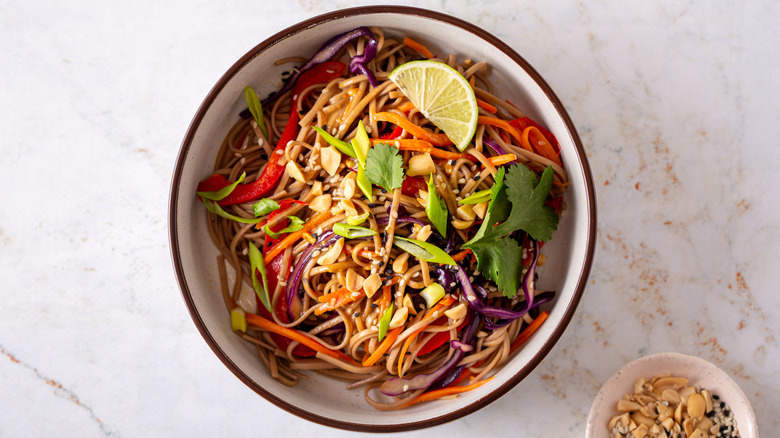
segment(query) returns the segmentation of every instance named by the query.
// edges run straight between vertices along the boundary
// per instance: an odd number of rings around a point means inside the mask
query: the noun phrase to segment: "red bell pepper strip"
[[[423,178],[419,177],[411,177],[407,176],[402,182],[401,191],[404,195],[413,197],[417,197],[419,190],[427,190],[427,183]]]
[[[403,133],[403,129],[402,128],[398,126],[394,128],[392,132],[380,135],[380,139],[396,139],[400,137]]]
[[[418,356],[422,356],[435,350],[450,340],[450,331],[443,331],[445,332],[440,332],[431,337],[426,344],[421,347],[418,353]],[[459,332],[467,325],[472,315],[469,313],[462,323],[455,329]],[[434,325],[444,325],[447,321],[447,317],[443,317],[431,324]]]
[[[329,82],[334,79],[341,77],[346,69],[346,65],[337,61],[326,61],[315,66],[302,74],[293,90],[290,109],[290,117],[266,167],[258,179],[254,183],[238,185],[227,197],[218,202],[223,206],[251,201],[262,197],[270,193],[284,174],[285,166],[279,163],[282,154],[287,144],[298,136],[300,116],[297,111],[298,101],[304,98],[303,91],[313,85]]]

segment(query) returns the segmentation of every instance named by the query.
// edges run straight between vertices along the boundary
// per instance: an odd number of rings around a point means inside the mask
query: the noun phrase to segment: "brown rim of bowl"
[[[514,387],[532,371],[552,349],[570,322],[584,291],[594,256],[597,220],[595,193],[587,158],[576,130],[562,103],[544,80],[528,62],[501,40],[480,28],[463,20],[438,12],[413,7],[395,6],[368,6],[340,10],[320,15],[294,25],[271,36],[245,54],[224,74],[210,91],[198,109],[187,131],[178,156],[171,184],[169,212],[169,235],[172,259],[178,283],[190,314],[200,333],[213,351],[232,373],[258,394],[279,407],[299,417],[327,426],[348,430],[367,432],[396,432],[420,429],[442,424],[470,414],[490,404]],[[184,160],[188,153],[195,133],[198,129],[206,111],[229,80],[252,59],[280,41],[316,25],[347,17],[380,13],[392,13],[418,16],[454,25],[488,42],[503,52],[528,73],[551,101],[568,129],[580,158],[579,163],[585,182],[589,223],[588,228],[586,258],[579,275],[575,293],[561,320],[549,339],[526,366],[498,388],[476,402],[457,410],[427,420],[389,425],[374,425],[341,421],[304,410],[275,396],[256,384],[230,360],[207,330],[195,306],[181,265],[176,225],[178,192]]]

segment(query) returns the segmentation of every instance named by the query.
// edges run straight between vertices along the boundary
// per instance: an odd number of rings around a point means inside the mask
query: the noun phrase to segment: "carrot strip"
[[[429,141],[417,139],[371,139],[372,146],[380,143],[393,145],[397,147],[401,150],[405,150],[419,152],[428,153],[433,156],[444,159],[451,160],[456,160],[462,158],[468,159],[474,161],[477,159],[472,156],[473,155],[448,151],[434,147]]]
[[[336,358],[341,358],[337,351],[328,349],[318,342],[306,335],[298,331],[281,326],[261,316],[255,314],[247,313],[245,318],[249,324],[270,332],[275,333],[293,340],[314,350],[323,354]]]
[[[413,40],[408,37],[404,37],[403,44],[412,49],[416,51],[425,57],[429,59],[435,57],[425,46],[418,42]]]
[[[268,250],[264,255],[264,261],[267,265],[277,255],[303,237],[303,233],[307,233],[323,222],[331,218],[333,214],[329,211],[323,211],[307,221],[300,230],[291,233]]]
[[[515,154],[507,154],[501,155],[488,157],[488,161],[494,166],[499,166],[516,160],[517,158]]]
[[[526,327],[510,345],[510,353],[512,352],[529,339],[539,328],[549,315],[549,312],[543,311]]]
[[[522,147],[530,152],[534,152],[530,145],[527,141],[523,143],[523,138],[521,133],[513,126],[506,121],[495,117],[479,116],[478,119],[478,124],[488,125],[500,128],[504,130],[510,134],[518,143]]]
[[[493,379],[492,377],[475,382],[465,386],[453,386],[427,392],[423,393],[401,406],[406,407],[417,403],[435,400],[450,395],[458,394],[475,389],[483,385]]]
[[[528,126],[523,131],[522,136],[523,140],[533,147],[535,149],[537,149],[539,154],[549,159],[559,165],[562,165],[561,161],[554,149],[539,129],[533,126]],[[532,133],[535,139],[531,139]]]
[[[318,301],[325,304],[319,307],[314,312],[316,316],[326,312],[331,311],[346,304],[353,302],[365,296],[365,293],[362,291],[354,293],[350,291],[345,287],[328,294],[318,297]]]
[[[362,361],[362,366],[369,367],[375,364],[392,345],[400,334],[404,327],[402,326],[392,330],[380,344],[376,350],[370,356],[366,358]]]
[[[462,260],[470,254],[472,253],[472,249],[465,249],[454,255],[452,258],[455,262],[461,261]]]
[[[403,112],[408,114],[411,110],[415,109],[415,107],[413,103],[409,101],[407,101],[399,106],[398,109],[399,110]]]
[[[489,103],[479,99],[477,99],[477,106],[481,108],[492,114],[496,114],[497,112],[497,108]]]
[[[376,121],[383,121],[392,123],[400,127],[415,137],[427,141],[436,146],[444,146],[453,144],[451,140],[443,133],[437,134],[429,131],[413,123],[406,118],[395,113],[385,112],[380,112],[375,114]]]

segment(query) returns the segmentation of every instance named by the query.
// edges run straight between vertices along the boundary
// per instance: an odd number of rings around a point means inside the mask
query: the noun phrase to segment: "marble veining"
[[[203,96],[230,65],[254,45],[287,26],[329,10],[373,3],[353,1],[231,2],[25,2],[14,0],[0,5],[0,133],[0,179],[5,197],[0,213],[0,301],[0,436],[341,436],[346,433],[303,421],[261,399],[228,372],[205,345],[185,310],[172,273],[167,241],[167,202],[171,172],[181,139]],[[588,288],[569,329],[541,365],[516,388],[490,406],[459,421],[404,436],[582,436],[591,402],[602,382],[625,363],[646,354],[673,351],[700,356],[720,366],[740,385],[753,403],[760,430],[766,435],[780,427],[774,408],[780,404],[780,352],[775,334],[780,323],[780,306],[774,274],[780,254],[780,156],[775,147],[780,136],[780,83],[775,79],[780,58],[780,3],[764,0],[735,5],[729,1],[585,2],[421,0],[395,2],[438,10],[474,22],[508,43],[543,75],[567,107],[585,146],[595,179],[599,211],[597,252]]]

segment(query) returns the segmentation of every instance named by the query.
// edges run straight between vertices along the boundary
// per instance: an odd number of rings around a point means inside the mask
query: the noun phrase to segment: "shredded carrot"
[[[399,106],[398,109],[399,110],[403,112],[408,114],[411,110],[415,109],[415,107],[413,103],[409,101],[407,101]]]
[[[362,366],[369,367],[375,364],[392,345],[400,334],[404,327],[402,326],[394,329],[390,332],[371,355],[362,361]]]
[[[492,377],[475,382],[465,386],[452,386],[444,388],[423,393],[406,403],[401,406],[406,407],[417,403],[435,400],[446,396],[463,393],[478,388],[494,378]]]
[[[453,144],[451,140],[443,133],[438,134],[429,131],[413,123],[406,118],[396,113],[384,112],[377,112],[375,116],[376,121],[383,121],[392,123],[400,127],[415,137],[427,141],[436,146],[444,146]]]
[[[312,230],[320,224],[332,217],[332,213],[326,210],[326,211],[319,213],[307,221],[300,230],[293,232],[270,248],[264,255],[264,261],[267,265],[277,255],[303,237],[303,233],[307,233]]]
[[[318,342],[306,335],[298,331],[281,326],[261,316],[255,314],[247,313],[245,318],[249,324],[264,330],[281,335],[297,342],[323,354],[336,358],[344,358],[338,352],[328,349]]]
[[[477,106],[492,114],[496,114],[497,112],[497,108],[489,103],[479,99],[477,99]]]
[[[518,143],[522,147],[533,153],[533,150],[528,142],[523,142],[523,138],[521,133],[513,126],[506,121],[495,117],[479,116],[478,119],[478,124],[488,125],[500,128],[504,130],[510,134]]]
[[[507,154],[501,155],[488,157],[488,161],[494,166],[499,166],[516,160],[517,158],[515,154]]]
[[[429,141],[417,139],[371,139],[372,145],[383,143],[393,145],[397,147],[401,150],[405,150],[419,152],[426,152],[433,156],[444,159],[451,160],[456,160],[462,158],[468,159],[473,161],[476,160],[472,155],[468,154],[453,152],[434,147]]]
[[[472,251],[471,249],[465,249],[451,257],[456,262],[463,260],[463,259],[473,252]]]
[[[408,37],[404,37],[403,44],[412,49],[418,52],[425,57],[429,59],[435,57],[425,46],[418,42],[413,40]]]
[[[539,154],[549,159],[559,165],[563,164],[552,146],[547,140],[539,129],[534,126],[528,126],[523,130],[522,139],[532,147],[537,150]],[[532,136],[536,138],[531,139]]]
[[[512,343],[510,346],[510,353],[512,352],[529,339],[539,328],[549,315],[549,312],[543,311],[524,329]]]
[[[331,311],[339,307],[357,300],[366,295],[363,291],[353,293],[353,292],[344,287],[331,293],[318,297],[318,301],[325,304],[319,307],[314,311],[315,315],[320,315],[328,311]]]

